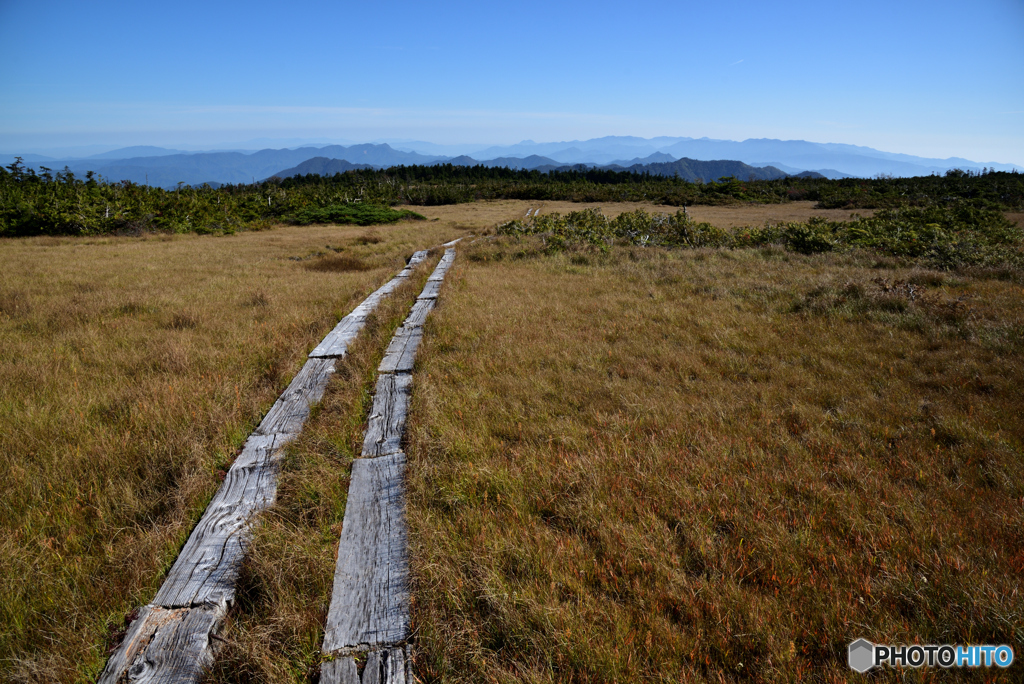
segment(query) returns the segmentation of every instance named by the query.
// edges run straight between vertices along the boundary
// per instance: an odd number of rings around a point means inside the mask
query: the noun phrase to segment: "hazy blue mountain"
[[[59,170],[66,165],[79,176],[90,170],[111,181],[127,180],[168,187],[180,182],[191,185],[204,183],[248,183],[291,169],[317,157],[382,168],[400,165],[447,163],[547,170],[579,164],[625,168],[677,163],[673,160],[731,160],[755,167],[772,167],[792,175],[811,169],[829,178],[872,177],[881,174],[904,176],[942,173],[951,168],[978,170],[985,166],[998,170],[1024,169],[1024,165],[977,162],[961,158],[936,159],[886,152],[860,146],[792,140],[756,139],[737,141],[675,137],[643,138],[627,136],[611,136],[594,139],[539,143],[528,140],[509,146],[492,146],[470,153],[464,150],[472,146],[436,145],[414,141],[402,141],[403,150],[384,144],[331,145],[249,151],[230,150],[193,152],[141,146],[111,150],[107,147],[74,148],[94,155],[89,159],[23,154],[26,164],[35,167],[44,166]],[[414,149],[415,144],[433,152],[463,150],[458,157],[425,153]],[[0,158],[8,166],[16,155],[12,154]],[[751,171],[740,170],[737,177],[751,176]]]
[[[379,139],[372,142],[380,144],[385,142],[397,151],[416,152],[421,154],[452,157],[463,156],[472,156],[481,150],[485,149],[490,146],[486,144],[439,144],[425,141],[404,139]]]
[[[797,176],[804,172],[805,170],[790,166],[776,161],[757,164],[751,164],[758,166],[773,166],[791,175]],[[813,169],[813,171],[819,174],[823,177],[831,179],[839,179],[852,177],[851,175],[843,173],[834,169]]]
[[[671,154],[696,158],[720,157],[737,159],[753,165],[763,164],[770,160],[801,169],[833,169],[852,176],[871,177],[880,174],[903,176],[928,175],[934,173],[942,173],[951,168],[980,169],[985,165],[1007,171],[1014,168],[1014,164],[979,163],[960,158],[942,159],[923,158],[911,155],[887,153],[869,148],[850,145],[827,143],[815,143],[798,140],[751,139],[740,142],[704,139],[680,141],[663,150]]]
[[[143,157],[151,157],[175,155],[185,153],[181,150],[178,150],[152,146],[133,146],[113,150],[89,156],[88,159],[112,159],[116,160]]]
[[[583,163],[608,164],[615,160],[646,156],[689,138],[663,137],[648,139],[630,136],[608,136],[594,139],[544,143],[538,143],[528,140],[509,146],[494,146],[478,152],[475,156],[482,158],[505,156],[525,156],[533,154],[542,155],[566,163]]]
[[[289,169],[315,157],[349,160],[352,164],[363,164],[379,167],[433,163],[438,157],[394,150],[387,145],[360,144],[347,147],[334,145],[321,148],[309,147],[294,149],[266,149],[251,153],[232,151],[170,154],[159,156],[142,156],[124,159],[94,159],[54,161],[43,165],[61,169],[66,164],[75,174],[82,175],[91,169],[108,181],[126,180],[169,188],[180,182],[190,185],[212,182],[238,184],[266,178],[285,169]]]
[[[723,160],[701,161],[687,158],[683,158],[676,161],[664,163],[636,164],[626,167],[615,165],[604,166],[599,168],[618,171],[630,171],[636,173],[649,173],[662,176],[677,176],[692,182],[700,180],[704,182],[715,181],[722,177],[732,176],[740,180],[773,180],[788,177],[785,172],[770,166],[762,168],[751,166],[742,162],[731,160]]]
[[[535,155],[531,155],[523,158],[513,157],[504,157],[491,159],[480,162],[483,165],[489,167],[507,167],[511,169],[534,169],[541,166],[557,164],[555,160],[546,157]]]
[[[455,166],[475,166],[480,164],[481,162],[469,156],[462,155],[436,163],[446,163]]]
[[[626,161],[620,160],[612,161],[610,165],[626,166],[630,166],[638,164],[667,163],[676,161],[676,158],[669,154],[660,152],[656,152],[643,158],[636,158]]]
[[[0,164],[6,166],[12,164],[17,157],[21,157],[24,163],[30,165],[34,165],[38,163],[53,168],[49,163],[57,161],[56,158],[50,157],[44,155],[32,154],[0,154]]]
[[[526,169],[531,170],[540,167],[548,167],[555,168],[564,166],[555,160],[545,157],[533,155],[524,158],[516,157],[502,157],[484,160],[479,160],[463,155],[455,158],[440,160],[435,163],[461,166],[471,166],[482,165],[486,167],[505,167],[513,169]]]
[[[795,170],[816,170],[830,177],[872,177],[879,174],[907,176],[940,173],[952,168],[979,170],[985,166],[999,170],[1024,169],[1024,164],[977,162],[957,157],[945,159],[924,158],[905,154],[886,152],[867,147],[834,143],[817,143],[799,140],[752,139],[742,141],[719,140],[707,138],[663,137],[649,139],[626,136],[609,136],[595,139],[540,143],[528,140],[510,146],[492,146],[473,155],[478,158],[542,155],[566,164],[585,163],[604,165],[626,159],[648,156],[656,152],[693,159],[733,159],[755,166],[780,164]]]
[[[315,157],[301,163],[296,166],[274,174],[270,177],[286,178],[297,175],[315,174],[325,176],[329,176],[355,169],[369,169],[374,167],[368,164],[354,164],[342,159],[332,159],[325,157]]]

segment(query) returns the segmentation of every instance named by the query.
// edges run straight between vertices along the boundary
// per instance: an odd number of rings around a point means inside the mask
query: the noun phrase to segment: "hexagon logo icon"
[[[873,644],[862,638],[851,643],[848,648],[848,661],[850,668],[859,673],[864,673],[871,669],[875,665],[874,658],[874,648]]]

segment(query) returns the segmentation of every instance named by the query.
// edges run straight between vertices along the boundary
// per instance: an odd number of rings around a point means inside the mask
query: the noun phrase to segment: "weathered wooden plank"
[[[451,247],[459,242],[464,238],[458,238],[443,244],[444,247]]]
[[[360,676],[358,672],[357,665],[354,658],[350,656],[338,657],[330,661],[324,662],[321,666],[321,671],[320,684],[361,684]]]
[[[415,357],[419,344],[422,339],[423,330],[421,326],[411,327],[402,326],[398,329],[392,338],[378,369],[378,373],[411,373],[414,366]]]
[[[401,645],[409,636],[408,558],[404,508],[404,484],[405,456],[400,450],[412,385],[411,372],[427,315],[433,308],[443,279],[456,254],[451,248],[445,252],[401,328],[395,334],[378,369],[380,374],[365,435],[362,456],[354,462],[322,652],[341,656],[321,666],[321,681],[325,684],[380,684],[410,684],[414,681],[407,649]],[[367,663],[358,679],[356,664],[350,653],[367,650]]]
[[[249,539],[249,521],[254,514],[270,506],[276,497],[278,467],[283,454],[283,447],[298,435],[251,435],[241,453],[229,470],[220,488],[211,501],[198,524],[194,529],[153,601],[154,605],[170,608],[232,602],[235,594],[235,585]]]
[[[310,358],[275,403],[254,432],[254,434],[269,435],[278,433],[287,434],[296,434],[300,432],[305,421],[308,417],[311,406],[321,400],[335,366],[335,358]]]
[[[406,553],[407,538],[405,518],[403,480],[406,462],[405,455],[400,452],[378,458],[358,459],[353,462],[351,478],[323,647],[325,654],[358,647],[371,648],[402,643],[409,635],[408,563]]]
[[[448,249],[442,257],[432,273],[428,278],[428,282],[434,282],[443,281],[447,271],[450,267],[455,257],[455,249]]]
[[[283,446],[297,437],[313,405],[321,399],[334,369],[335,357],[343,356],[365,323],[365,317],[404,280],[396,277],[374,292],[326,336],[248,440],[183,549],[151,605],[145,606],[131,626],[123,643],[110,658],[99,681],[105,684],[123,684],[127,682],[198,682],[213,662],[213,641],[235,596],[235,586],[250,534],[250,521],[255,514],[272,504],[276,495],[278,470]],[[381,426],[382,446],[392,444],[396,419],[403,424],[408,391],[388,389],[402,407],[388,406]],[[390,494],[389,512],[379,517],[387,530],[400,538],[403,553],[406,540],[400,490]],[[397,564],[384,559],[375,586],[388,588],[408,582],[404,554]],[[396,472],[400,482],[405,455],[397,454],[379,470],[388,480],[370,477],[369,486],[392,488]],[[382,604],[371,611],[383,609],[390,632],[408,631],[407,588],[401,614]],[[348,669],[338,660],[336,681],[360,681],[352,658]],[[415,252],[406,271],[427,257],[426,251]]]
[[[347,352],[347,348],[355,339],[365,324],[366,317],[364,315],[348,314],[338,324],[317,346],[308,356],[312,358],[333,357],[343,357]]]
[[[404,278],[412,273],[415,265],[423,261],[428,253],[425,249],[414,253],[405,268],[398,274],[363,300],[351,313],[343,318],[338,324],[308,356],[312,358],[343,357],[347,352],[348,347],[364,326],[366,317],[376,309],[382,299],[387,296],[402,283]]]
[[[412,376],[405,374],[381,374],[378,378],[374,400],[369,417],[361,456],[366,457],[376,457],[400,451],[412,385]]]
[[[441,281],[428,281],[417,299],[436,299],[439,295]]]
[[[374,650],[367,653],[367,658],[362,675],[361,684],[380,684],[381,679],[382,659],[382,655],[380,651]]]
[[[130,627],[122,645],[112,657],[98,680],[98,684],[182,684],[199,682],[204,674],[213,664],[214,650],[211,640],[226,616],[226,606],[220,605],[172,609],[153,606],[145,606]]]
[[[436,299],[424,299],[415,301],[412,307],[409,314],[403,324],[404,328],[422,327],[425,323],[427,316],[434,307],[436,303]]]
[[[405,649],[399,647],[388,649],[384,662],[383,680],[384,684],[406,684],[407,680],[406,675],[407,669]]]
[[[411,676],[411,659],[404,647],[391,648],[366,652],[366,662],[360,676],[354,656],[343,656],[324,663],[321,667],[321,684],[413,684],[415,680]]]

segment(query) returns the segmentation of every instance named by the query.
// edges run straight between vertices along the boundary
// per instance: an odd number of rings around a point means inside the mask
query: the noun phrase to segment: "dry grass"
[[[1024,569],[1024,420],[1018,388],[1024,384],[1024,308],[1020,278],[909,269],[869,254],[799,256],[778,250],[692,251],[629,248],[539,256],[534,243],[490,239],[463,246],[427,329],[417,367],[408,448],[417,673],[425,681],[846,681],[845,644],[859,636],[880,641],[1023,642],[1024,608],[1019,579]],[[294,228],[217,238],[45,239],[0,242],[0,576],[3,676],[17,681],[88,680],[103,665],[103,640],[122,626],[126,612],[148,600],[248,431],[329,327],[416,248],[524,215],[529,202],[483,202],[421,210],[436,221],[386,228]],[[343,363],[285,465],[276,505],[258,529],[214,682],[305,682],[316,672],[352,458],[361,441],[378,359],[430,267],[426,263],[378,312]],[[694,217],[724,226],[765,222],[761,207],[696,208]],[[602,206],[608,216],[637,208],[674,212],[674,207]],[[544,202],[545,212],[580,208]]]
[[[830,209],[815,209],[815,202],[799,201],[782,204],[764,204],[754,203],[719,206],[695,206],[687,208],[687,212],[697,221],[706,222],[721,228],[726,228],[792,221],[805,221],[814,216],[821,216],[833,220],[848,220],[853,213],[847,210]],[[542,213],[558,213],[563,214],[599,204],[588,204],[563,201],[537,201],[499,200],[447,206],[417,207],[417,211],[430,219],[436,219],[454,226],[471,227],[477,230],[516,218],[522,218],[528,209],[540,209]],[[611,219],[622,213],[642,209],[649,212],[675,214],[681,207],[654,204],[649,202],[622,202],[618,203],[600,203],[601,210]],[[873,215],[873,210],[864,209],[856,211],[864,217]]]
[[[412,251],[453,237],[440,223],[375,228],[295,227],[225,237],[167,236],[92,239],[48,238],[0,241],[0,593],[0,678],[13,681],[89,681],[105,663],[108,640],[123,626],[126,613],[149,600],[246,436],[324,334],[368,292],[394,274]],[[321,259],[347,257],[368,270],[304,268]]]
[[[1022,643],[1024,621],[1024,418],[1019,388],[1024,385],[1024,307],[1019,284],[889,266],[871,254],[804,257],[777,250],[681,251],[631,249],[538,256],[532,243],[494,240],[464,248],[450,276],[444,307],[430,318],[419,360],[409,439],[411,550],[419,676],[425,681],[695,681],[847,681],[846,644],[859,637],[894,643]],[[944,679],[981,679],[998,673],[949,672]]]

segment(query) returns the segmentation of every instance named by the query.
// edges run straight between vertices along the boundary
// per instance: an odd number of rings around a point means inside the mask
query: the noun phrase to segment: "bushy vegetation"
[[[89,174],[82,180],[69,171],[36,173],[17,162],[0,171],[0,236],[52,234],[101,234],[144,231],[185,232],[226,232],[263,227],[275,222],[312,223],[390,223],[413,215],[387,211],[386,207],[400,204],[425,206],[463,203],[484,199],[593,202],[643,201],[672,206],[713,205],[743,202],[782,203],[797,200],[817,201],[822,208],[886,208],[966,206],[976,210],[1024,208],[1024,182],[1019,174],[1005,172],[974,174],[954,170],[943,176],[836,180],[797,178],[753,182],[726,176],[715,182],[693,183],[680,178],[583,168],[545,173],[534,170],[443,165],[400,167],[383,170],[356,170],[327,177],[312,175],[215,188],[183,186],[170,190],[127,182],[108,183]]]
[[[688,248],[711,247],[735,248],[780,244],[793,251],[808,254],[855,248],[871,248],[892,256],[913,258],[938,268],[958,268],[968,266],[1011,266],[1019,268],[1024,262],[1022,247],[1024,232],[997,210],[977,207],[967,202],[957,202],[952,204],[879,210],[873,217],[838,222],[815,216],[806,222],[792,222],[724,230],[707,223],[694,221],[684,210],[672,215],[649,213],[640,209],[609,219],[597,208],[571,212],[563,216],[556,213],[507,222],[496,229],[499,234],[515,236],[539,235],[550,252],[572,245],[585,244],[606,248],[614,243],[643,246],[657,245]]]
[[[561,200],[584,202],[645,201],[673,206],[728,204],[736,202],[780,203],[797,200],[815,200],[824,208],[878,208],[943,204],[958,201],[981,207],[1008,209],[1024,207],[1024,178],[1017,173],[995,172],[978,174],[954,170],[942,176],[860,179],[791,178],[759,181],[724,177],[714,182],[692,183],[681,178],[583,168],[543,173],[537,170],[439,165],[400,167],[383,170],[357,170],[327,178],[311,175],[279,180],[281,188],[327,185],[342,186],[376,201],[428,206],[469,202],[482,199]]]
[[[53,174],[47,170],[40,175],[16,162],[0,172],[0,236],[57,235],[93,235],[156,231],[174,233],[229,233],[245,229],[259,229],[276,222],[301,224],[324,223],[366,225],[394,223],[405,218],[418,218],[413,212],[392,210],[385,204],[363,200],[362,194],[343,184],[326,183],[284,187],[271,183],[218,187],[180,187],[172,191],[129,182],[109,183],[98,180],[90,173],[83,180],[67,170]]]
[[[335,204],[320,208],[309,208],[296,213],[290,222],[300,225],[318,224],[352,224],[364,226],[396,223],[400,219],[426,220],[422,215],[406,210],[397,211],[388,207],[356,203],[350,204]]]

